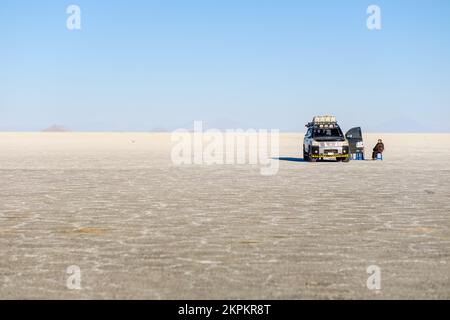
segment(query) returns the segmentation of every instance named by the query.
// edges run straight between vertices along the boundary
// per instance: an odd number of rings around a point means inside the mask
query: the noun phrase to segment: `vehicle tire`
[[[351,162],[350,161],[350,157],[345,157],[347,158],[342,158],[341,161],[345,163]]]
[[[310,161],[309,154],[305,151],[305,147],[303,145],[303,157],[304,161]]]

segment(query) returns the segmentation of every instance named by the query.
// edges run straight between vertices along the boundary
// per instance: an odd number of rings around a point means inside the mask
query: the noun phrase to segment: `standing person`
[[[378,153],[382,154],[384,151],[384,144],[382,140],[383,139],[378,139],[378,143],[376,145],[373,149],[372,159],[375,160],[376,160],[377,156]]]

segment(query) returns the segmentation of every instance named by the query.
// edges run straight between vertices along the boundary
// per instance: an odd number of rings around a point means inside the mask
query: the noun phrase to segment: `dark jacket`
[[[380,142],[382,143],[377,143],[373,150],[374,152],[379,153],[383,153],[384,151],[384,143]]]

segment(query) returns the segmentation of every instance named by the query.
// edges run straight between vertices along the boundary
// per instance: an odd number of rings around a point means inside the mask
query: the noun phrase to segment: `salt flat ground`
[[[185,299],[335,299],[450,298],[450,135],[367,135],[366,144],[372,147],[379,136],[386,142],[385,161],[354,161],[350,163],[307,163],[300,160],[302,134],[281,134],[280,172],[273,176],[261,176],[258,167],[246,165],[202,166],[175,166],[170,159],[170,134],[115,133],[0,133],[0,298],[84,299],[89,298]],[[366,289],[367,269],[371,264],[381,267],[381,290],[377,292]],[[70,264],[81,267],[81,290],[70,290],[66,288],[67,268]]]

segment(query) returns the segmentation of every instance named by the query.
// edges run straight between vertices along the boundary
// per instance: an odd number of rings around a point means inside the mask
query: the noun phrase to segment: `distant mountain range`
[[[202,121],[202,129],[205,131],[208,130],[212,129],[216,129],[221,131],[230,130],[243,129],[245,130],[251,128],[247,126],[234,120],[223,118],[220,119],[208,120],[203,121],[201,120],[195,120],[197,121]],[[185,129],[189,131],[193,131],[194,127],[194,120],[183,125],[182,125],[175,129]]]
[[[369,133],[371,132],[376,133],[445,133],[450,131],[435,123],[425,123],[406,117],[399,117],[389,120],[380,118],[379,121],[370,118],[372,124],[365,124],[363,120],[359,123],[350,123],[344,119],[340,122],[344,131],[354,127],[360,126],[364,132]],[[202,128],[204,132],[210,129],[217,129],[221,131],[241,129],[245,130],[252,129],[280,129],[280,132],[292,132],[305,133],[304,123],[307,121],[298,121],[297,125],[290,127],[289,126],[278,128],[276,126],[272,127],[264,128],[249,125],[232,119],[223,118],[208,120],[202,121]],[[170,126],[156,125],[148,130],[143,129],[135,131],[139,132],[171,132],[177,129],[184,129],[192,132],[194,128],[194,120],[191,121],[177,126]],[[52,132],[72,132],[67,126],[59,124],[54,124],[40,131],[49,133]],[[74,130],[82,132],[85,131],[102,132],[100,131],[125,132],[129,130],[121,130],[107,129],[106,130],[104,125],[102,129],[94,129],[84,128],[80,130]],[[10,132],[23,130],[12,127],[0,127],[0,131],[5,131]],[[27,131],[35,131],[37,130],[29,129]]]
[[[64,126],[55,124],[41,131],[44,132],[68,132],[71,130],[69,130]]]

